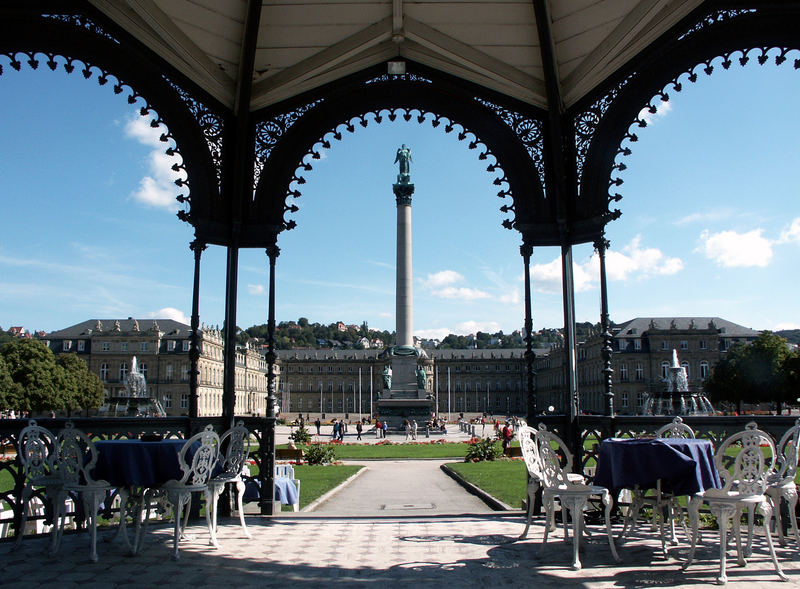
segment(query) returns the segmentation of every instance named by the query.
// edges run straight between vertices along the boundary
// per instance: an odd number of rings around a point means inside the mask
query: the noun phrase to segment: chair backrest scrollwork
[[[797,419],[794,426],[788,429],[781,438],[776,448],[777,454],[776,459],[777,463],[776,472],[777,476],[781,481],[786,482],[794,481],[798,467],[798,460],[800,449],[800,419]]]
[[[209,424],[199,433],[188,439],[181,448],[179,455],[180,466],[184,473],[182,478],[179,482],[185,485],[206,485],[218,461],[220,441],[219,436],[214,432],[213,427]],[[188,464],[185,457],[193,450],[191,460]]]
[[[523,458],[525,462],[528,474],[533,480],[542,481],[542,476],[540,459],[537,440],[537,430],[526,425],[518,428],[516,435],[519,442]]]
[[[53,474],[56,460],[55,443],[55,436],[47,429],[37,424],[36,420],[31,419],[25,428],[21,430],[18,443],[18,456],[24,475],[26,484],[39,478]]]
[[[770,434],[758,429],[756,422],[749,422],[744,430],[734,434],[725,440],[718,449],[715,455],[715,462],[723,482],[722,494],[735,491],[742,495],[759,495],[763,494],[767,485],[767,480],[773,469],[775,457],[775,446]],[[733,463],[730,468],[726,467],[729,462],[733,455]]]
[[[233,427],[225,432],[220,438],[220,447],[225,447],[225,452],[222,463],[223,472],[227,475],[240,475],[244,470],[249,453],[250,447],[250,432],[244,425],[244,421],[240,420]]]
[[[94,444],[87,434],[74,427],[73,421],[68,421],[56,437],[56,462],[58,475],[66,485],[92,484],[93,480],[91,475],[98,458],[98,453]]]
[[[543,482],[546,487],[563,487],[570,484],[567,475],[572,469],[573,456],[563,440],[553,433],[549,432],[544,424],[540,424],[537,434],[538,449],[540,458]]]
[[[691,427],[684,423],[680,416],[676,416],[671,422],[663,426],[656,431],[656,436],[660,438],[670,437],[681,438],[695,438],[695,432]]]

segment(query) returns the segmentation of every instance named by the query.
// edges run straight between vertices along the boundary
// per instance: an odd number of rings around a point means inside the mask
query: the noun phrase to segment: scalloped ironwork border
[[[733,62],[732,58],[737,54],[741,54],[738,60],[742,67],[748,64],[751,53],[756,52],[759,65],[763,65],[768,61],[770,52],[776,50],[780,53],[774,57],[776,65],[780,65],[787,61],[787,53],[797,49],[777,46],[768,47],[763,46],[736,49],[699,62],[678,74],[662,86],[639,111],[626,130],[617,150],[612,167],[612,175],[608,180],[608,189],[607,201],[609,205],[613,202],[618,202],[624,197],[612,189],[623,185],[623,179],[613,172],[623,172],[628,166],[618,158],[630,156],[632,152],[630,144],[638,141],[638,137],[633,128],[645,128],[648,122],[639,115],[644,111],[654,115],[658,110],[658,102],[669,102],[669,90],[681,92],[683,85],[680,80],[684,75],[691,84],[697,81],[699,68],[707,75],[712,75],[714,68],[713,62],[722,58],[722,68],[728,70]],[[604,95],[574,117],[575,129],[576,162],[577,180],[579,194],[587,157],[593,140],[605,114],[626,86],[635,79],[636,74],[630,74]],[[753,9],[731,10],[717,10],[707,15],[676,38],[681,40],[704,29],[757,11]],[[609,207],[609,220],[617,219],[622,213],[617,209],[611,211]],[[795,69],[800,69],[800,59],[795,59],[794,64]]]
[[[328,150],[331,146],[331,140],[341,140],[344,132],[354,133],[356,124],[366,128],[370,121],[380,125],[384,118],[394,122],[399,114],[407,123],[414,117],[419,124],[429,121],[434,129],[445,123],[444,132],[449,134],[458,128],[458,138],[461,142],[471,136],[468,146],[470,150],[482,146],[483,151],[478,155],[478,160],[485,160],[491,155],[496,162],[488,164],[487,171],[491,173],[502,169],[495,154],[491,152],[486,144],[479,140],[478,136],[464,125],[447,117],[416,107],[396,107],[394,108],[384,108],[354,116],[337,124],[313,142],[312,147],[303,155],[287,188],[284,199],[284,215],[283,224],[285,230],[290,230],[298,226],[294,219],[285,219],[286,213],[296,213],[299,209],[295,202],[302,194],[296,186],[304,184],[307,180],[297,172],[313,170],[312,166],[306,159],[322,159],[317,146]],[[494,185],[502,187],[496,195],[501,198],[511,197],[512,204],[500,207],[500,212],[515,214],[514,198],[507,178],[504,174],[495,178]],[[502,223],[503,228],[514,229],[514,221],[507,217]],[[270,151],[276,142],[269,145]],[[298,112],[293,111],[283,116]]]

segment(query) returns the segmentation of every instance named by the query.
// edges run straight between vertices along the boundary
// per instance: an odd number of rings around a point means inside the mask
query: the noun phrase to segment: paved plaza
[[[202,519],[190,526],[191,539],[182,542],[180,562],[170,561],[171,527],[167,524],[154,525],[140,554],[131,558],[120,542],[107,541],[111,534],[103,531],[98,563],[89,563],[87,534],[66,534],[60,554],[53,559],[44,554],[48,539],[26,538],[20,550],[13,552],[11,542],[0,543],[0,586],[13,588],[57,587],[61,588],[230,587],[434,587],[470,588],[575,586],[588,588],[687,587],[712,583],[716,577],[714,534],[706,533],[706,543],[698,549],[699,563],[682,573],[679,560],[662,558],[658,538],[646,525],[632,539],[617,543],[623,564],[614,564],[604,535],[595,529],[582,550],[583,571],[570,571],[571,549],[557,532],[541,551],[542,523],[537,519],[527,540],[517,540],[524,527],[524,515],[518,511],[494,512],[440,471],[441,460],[411,461],[364,461],[364,472],[313,509],[272,518],[247,517],[253,539],[244,539],[237,519],[222,519],[218,535],[223,549],[210,548]],[[788,587],[778,580],[764,549],[763,537],[757,536],[755,553],[746,569],[735,565],[735,558],[729,557],[730,587]],[[796,547],[778,548],[779,558],[792,583],[800,582],[800,558]],[[680,557],[686,550],[682,548],[671,553]]]

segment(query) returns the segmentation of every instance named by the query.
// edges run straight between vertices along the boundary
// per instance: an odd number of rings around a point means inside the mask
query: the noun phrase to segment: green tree
[[[713,368],[711,374],[704,384],[705,391],[711,398],[713,402],[728,401],[736,403],[737,412],[741,413],[742,403],[746,398],[747,394],[746,387],[739,365],[741,358],[745,355],[746,346],[742,343],[733,345]]]
[[[10,372],[4,357],[0,353],[0,410],[9,410],[15,408],[17,405],[15,397],[15,390],[14,383],[11,377]]]
[[[714,400],[727,400],[736,402],[738,411],[741,412],[741,405],[743,401],[754,403],[771,401],[776,403],[776,410],[780,414],[783,401],[790,400],[784,363],[791,354],[785,339],[769,331],[764,331],[749,345],[739,343],[731,347],[724,357],[715,366],[704,387]]]
[[[785,339],[768,330],[761,333],[755,341],[747,347],[747,351],[741,365],[743,376],[748,386],[751,399],[759,401],[775,401],[777,414],[782,414],[782,404],[786,399],[785,375],[783,369],[784,360],[790,355],[790,350]]]
[[[74,387],[70,390],[71,394],[64,399],[64,407],[69,414],[73,411],[81,408],[86,410],[97,409],[103,403],[103,385],[98,376],[89,370],[84,360],[76,354],[62,354],[56,357],[56,365],[64,370],[66,378],[72,381]]]
[[[59,391],[57,387],[55,358],[51,350],[38,340],[26,338],[18,338],[4,345],[1,353],[4,358],[14,385],[14,401],[17,405],[15,409],[39,412],[63,407],[63,403],[59,397]]]

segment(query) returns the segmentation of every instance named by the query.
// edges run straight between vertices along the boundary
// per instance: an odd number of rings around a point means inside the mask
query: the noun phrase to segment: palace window
[[[189,397],[188,393],[183,393],[182,395],[181,393],[181,398],[180,405],[181,409],[185,409],[188,408],[189,401]]]
[[[628,381],[628,369],[627,364],[621,364],[620,367],[620,380],[624,382]]]
[[[170,351],[174,351],[175,347],[175,341],[173,340],[169,340],[167,343],[167,350]]]
[[[686,340],[681,340],[680,343],[680,349],[683,350],[688,350],[688,341]]]
[[[668,342],[665,340],[664,340],[660,343],[662,343],[661,349],[663,350],[667,350],[668,348]]]
[[[626,408],[628,407],[628,392],[622,392],[621,395],[621,407]]]
[[[689,367],[689,363],[686,361],[682,362],[681,363],[681,367],[684,369],[687,379],[690,377]]]
[[[670,363],[666,361],[661,362],[661,377],[663,378],[667,378],[669,374]]]
[[[103,382],[107,382],[109,377],[109,367],[108,363],[102,363],[100,367],[100,378]]]
[[[140,351],[145,352],[143,351],[148,351],[149,346],[148,342],[140,342]]]
[[[128,350],[128,342],[121,342],[120,345],[120,351],[123,352],[127,352]]]
[[[62,351],[68,351],[72,348],[72,344],[71,340],[63,340],[62,345]]]
[[[634,342],[634,349],[637,350],[641,350],[642,348],[642,344],[641,339],[635,339]]]
[[[110,344],[108,341],[104,341],[103,343],[102,341],[101,347],[103,352],[108,352],[110,349]]]
[[[182,345],[182,351],[187,352],[190,350],[190,340],[183,340]]]
[[[147,364],[143,362],[139,364],[139,370],[143,377],[147,378]]]
[[[707,348],[707,344],[706,340],[700,340],[699,345],[700,349],[702,350],[706,350]]]
[[[171,409],[172,407],[172,395],[167,393],[164,397],[164,408],[167,409]]]
[[[79,340],[77,343],[77,351],[82,352],[85,350],[85,341],[83,340]]]
[[[119,378],[120,382],[124,382],[127,376],[128,372],[128,365],[125,361],[120,364],[119,371]]]
[[[166,382],[171,382],[173,378],[173,367],[172,363],[168,363],[166,366],[166,371],[165,378]]]
[[[638,381],[642,381],[644,380],[643,373],[643,364],[641,363],[637,363],[636,368],[636,380]]]
[[[707,379],[709,375],[709,363],[706,361],[701,361],[700,366],[700,378],[703,380]]]

